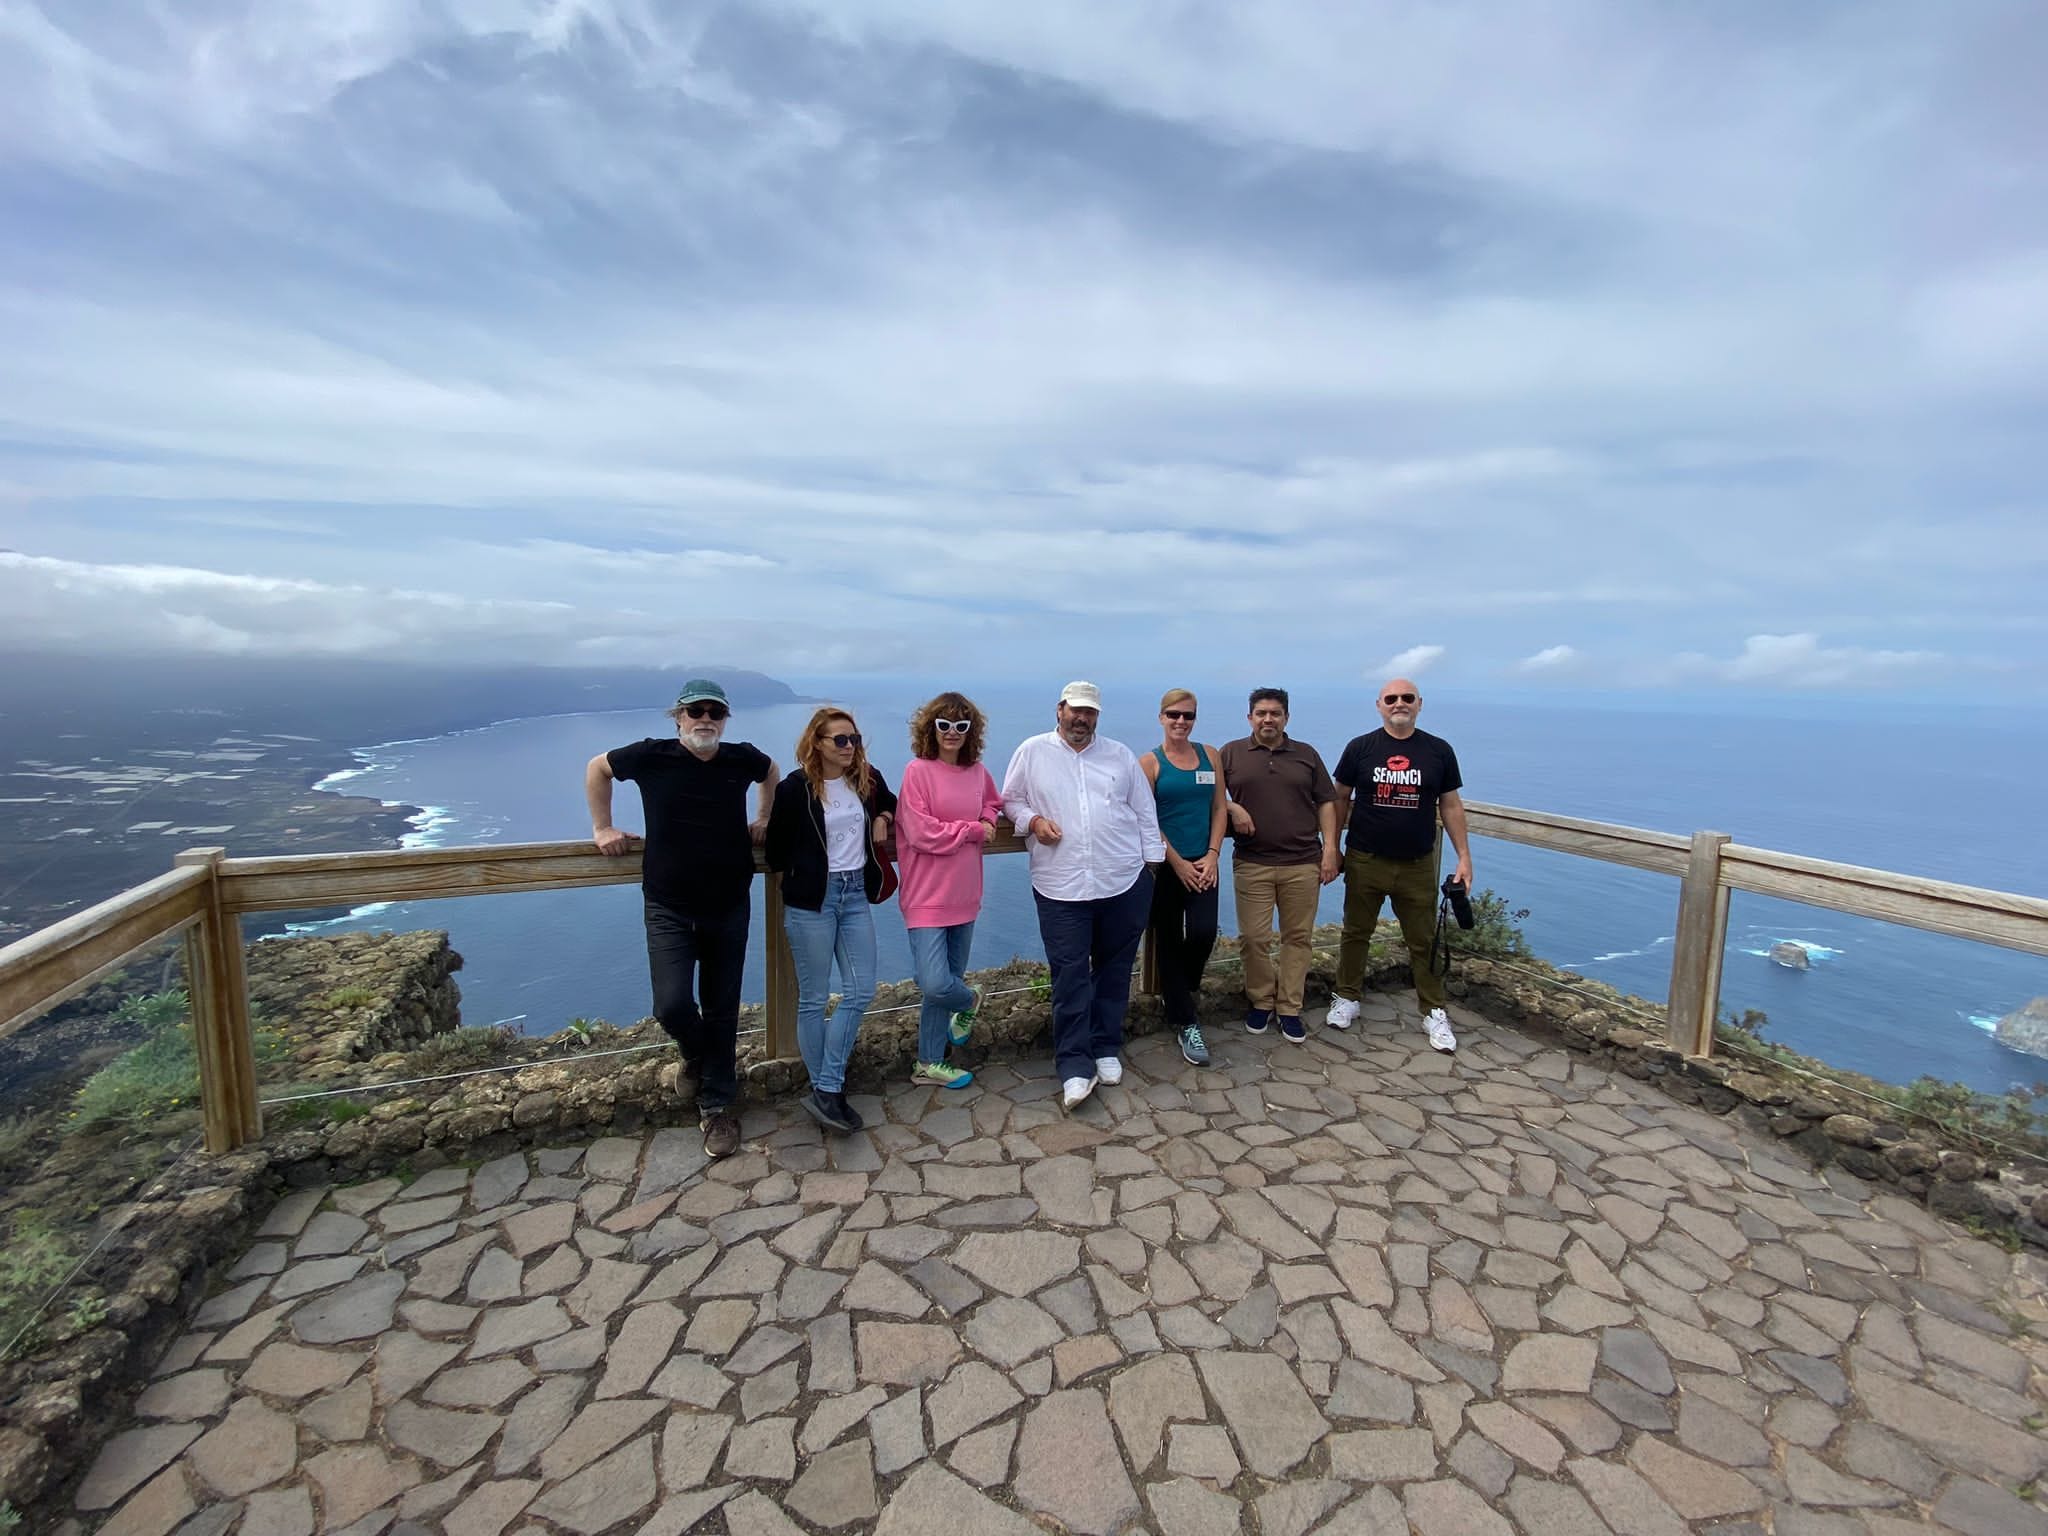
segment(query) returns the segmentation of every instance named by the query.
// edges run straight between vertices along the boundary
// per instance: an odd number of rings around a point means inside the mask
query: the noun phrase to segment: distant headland
[[[510,718],[644,708],[655,722],[689,676],[714,676],[741,709],[806,702],[785,683],[757,671],[697,662],[656,667],[586,668],[409,666],[365,661],[14,654],[0,656],[0,866],[14,876],[0,902],[0,942],[7,942],[164,871],[182,848],[217,842],[239,855],[336,851],[393,845],[414,808],[312,790],[317,781],[353,763],[351,748],[481,727]]]

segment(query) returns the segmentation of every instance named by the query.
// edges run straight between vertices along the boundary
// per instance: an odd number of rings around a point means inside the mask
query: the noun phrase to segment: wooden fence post
[[[206,1147],[209,1153],[229,1152],[261,1138],[262,1129],[239,919],[224,910],[217,874],[208,884],[206,911],[184,937],[184,960],[198,1062]],[[177,855],[173,864],[216,869],[227,853],[223,847],[191,849]]]
[[[765,1056],[772,1060],[790,1059],[799,1055],[796,1038],[797,982],[784,922],[784,906],[779,877],[771,874],[766,882],[764,908],[766,981],[765,992]]]
[[[1671,1048],[1691,1056],[1708,1057],[1713,1054],[1723,953],[1725,947],[1730,891],[1720,880],[1721,852],[1731,840],[1728,834],[1700,830],[1693,835],[1681,893],[1668,1005],[1668,1038]]]

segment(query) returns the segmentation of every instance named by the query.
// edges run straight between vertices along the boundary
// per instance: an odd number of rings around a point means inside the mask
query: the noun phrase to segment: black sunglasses
[[[1169,710],[1161,711],[1162,717],[1169,720],[1193,722],[1197,717],[1196,712],[1191,710]]]
[[[713,703],[694,703],[684,706],[684,713],[692,719],[709,719],[715,721],[722,721],[728,717],[728,709],[724,705]]]
[[[1418,696],[1413,693],[1390,693],[1383,696],[1382,700],[1383,704],[1392,705],[1398,703],[1414,703]]]
[[[836,747],[842,749],[862,746],[863,737],[858,733],[839,733],[823,738]]]
[[[956,720],[940,719],[934,719],[932,723],[938,731],[955,734],[964,734],[970,731],[973,723],[971,719]]]

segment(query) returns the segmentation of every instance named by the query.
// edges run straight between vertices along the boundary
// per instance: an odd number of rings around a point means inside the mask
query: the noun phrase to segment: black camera
[[[1467,887],[1453,875],[1445,879],[1441,887],[1444,898],[1450,907],[1460,929],[1471,930],[1477,925]]]

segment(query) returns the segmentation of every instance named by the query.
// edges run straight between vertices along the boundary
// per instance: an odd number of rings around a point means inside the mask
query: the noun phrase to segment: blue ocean
[[[2048,835],[2040,818],[2012,813],[2036,802],[2048,724],[1985,713],[1933,729],[1877,716],[1876,706],[1796,706],[1738,714],[1719,702],[1650,706],[1638,701],[1531,702],[1446,692],[1429,696],[1421,724],[1453,742],[1471,799],[1684,834],[1711,828],[1752,845],[2035,895],[2048,895]],[[2048,1078],[2048,1062],[2002,1047],[1990,1032],[1999,1017],[2048,992],[2048,959],[1737,892],[1732,901],[1722,1007],[1764,1011],[1770,1040],[1891,1082],[1931,1075],[1990,1091]],[[368,906],[319,929],[446,928],[463,957],[464,1021],[548,1034],[576,1017],[628,1022],[645,1015],[650,1001],[636,886]],[[364,747],[321,787],[422,807],[409,841],[421,846],[587,837],[581,770],[592,753],[672,729],[659,710],[518,719],[457,734]],[[1523,924],[1535,952],[1551,962],[1655,1000],[1668,994],[1677,879],[1483,839],[1475,840],[1476,883],[1528,912]],[[974,952],[977,965],[1041,954],[1023,856],[992,857]],[[892,785],[909,753],[906,720],[929,688],[866,683],[844,696],[817,682],[797,686],[850,707]],[[1334,762],[1346,739],[1377,724],[1363,690],[1297,692],[1290,729]],[[1051,723],[1053,689],[978,693],[990,722],[990,767],[998,781],[1012,746]],[[755,741],[787,769],[808,704],[738,711],[727,739]],[[1155,691],[1108,689],[1102,731],[1142,751],[1156,743]],[[1214,745],[1245,733],[1245,700],[1236,690],[1204,694],[1197,738]],[[883,977],[908,975],[907,943],[892,905],[878,914]],[[762,995],[759,882],[747,996]],[[1780,940],[1803,946],[1811,964],[1797,971],[1768,958]],[[619,785],[616,821],[639,831],[637,792]],[[1338,919],[1342,886],[1325,890],[1323,919]]]

